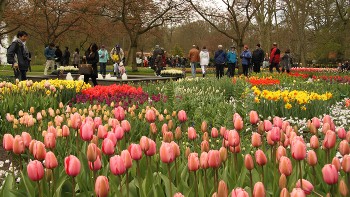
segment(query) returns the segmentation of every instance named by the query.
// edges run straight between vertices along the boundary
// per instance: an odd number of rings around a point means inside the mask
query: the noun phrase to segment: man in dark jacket
[[[281,53],[279,49],[277,47],[277,43],[273,43],[273,48],[271,50],[270,59],[269,63],[270,62],[269,70],[272,74],[273,70],[274,66],[279,73],[280,73],[279,62],[280,64],[280,53]]]
[[[63,65],[62,62],[62,55],[63,57],[62,52],[59,47],[60,46],[56,46],[55,57],[56,57],[55,61],[56,59],[55,64],[56,62],[55,69],[56,70],[59,66]]]
[[[223,49],[223,47],[222,45],[218,45],[218,49],[215,53],[214,59],[216,68],[216,76],[218,79],[222,77],[223,77],[224,73],[224,67],[226,63],[227,57],[226,53]]]
[[[15,78],[17,78],[22,81],[27,79],[26,72],[28,71],[29,65],[29,53],[27,48],[25,44],[28,38],[28,34],[24,31],[19,31],[17,35],[17,39],[11,43],[11,44],[8,49],[7,54],[7,62],[12,65],[14,72]]]
[[[68,47],[65,47],[65,50],[63,56],[63,66],[68,66],[70,61],[69,62],[70,58],[70,54],[69,49]]]
[[[156,45],[155,48],[155,50],[153,52],[153,57],[152,55],[154,62],[153,68],[155,69],[157,77],[158,75],[159,77],[163,66],[163,62],[162,59],[164,54],[164,50],[163,49],[158,46],[160,45]]]
[[[260,67],[261,67],[264,60],[264,54],[265,54],[263,50],[261,48],[260,44],[257,44],[256,47],[256,49],[254,50],[252,55],[253,69],[254,72],[259,73],[260,71]]]

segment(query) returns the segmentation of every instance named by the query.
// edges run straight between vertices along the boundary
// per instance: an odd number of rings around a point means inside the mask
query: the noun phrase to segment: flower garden
[[[293,69],[292,74],[258,74],[248,79],[239,77],[231,79],[226,77],[219,80],[215,78],[188,78],[170,82],[139,85],[130,84],[92,87],[79,81],[50,80],[39,82],[0,82],[0,89],[0,121],[2,148],[0,152],[4,160],[0,162],[0,179],[1,183],[0,196],[53,196],[57,197],[64,196],[142,196],[187,196],[250,197],[279,196],[350,196],[350,94],[349,77],[329,69],[299,69]]]

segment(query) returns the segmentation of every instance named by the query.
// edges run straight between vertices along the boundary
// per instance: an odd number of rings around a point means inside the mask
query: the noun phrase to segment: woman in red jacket
[[[279,49],[277,47],[277,43],[273,43],[273,49],[272,47],[270,55],[270,59],[269,64],[270,62],[269,70],[272,74],[273,70],[274,66],[275,67],[278,73],[279,72],[280,74],[279,62],[280,64],[280,53],[281,53]]]

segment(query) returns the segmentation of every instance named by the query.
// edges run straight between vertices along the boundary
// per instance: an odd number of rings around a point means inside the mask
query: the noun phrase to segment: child
[[[126,73],[125,68],[122,61],[121,63],[120,61],[119,66],[119,73],[121,77],[124,73]]]

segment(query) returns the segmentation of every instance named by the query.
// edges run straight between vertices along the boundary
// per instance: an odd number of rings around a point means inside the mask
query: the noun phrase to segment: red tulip
[[[208,160],[208,153],[206,152],[202,152],[200,156],[200,167],[203,169],[207,169],[209,167]]]
[[[346,132],[344,128],[339,128],[337,131],[338,137],[341,139],[346,139]]]
[[[76,156],[72,155],[71,155],[67,157],[66,157],[64,161],[64,165],[66,174],[73,177],[77,176],[80,172],[81,166],[81,164],[79,160]]]
[[[233,189],[231,193],[231,197],[249,197],[249,195],[244,189],[240,188],[235,188],[237,189]]]
[[[45,138],[44,136],[44,141],[45,147],[51,149],[55,148],[56,144],[56,138],[54,134],[52,133],[46,133]]]
[[[217,128],[213,127],[211,131],[211,137],[213,138],[217,138],[219,133]]]
[[[240,143],[240,137],[237,131],[235,130],[230,130],[228,133],[228,139],[229,145],[235,147],[239,145]]]
[[[115,118],[119,121],[121,121],[125,119],[125,113],[124,109],[120,106],[118,106],[118,107],[114,109],[114,114]]]
[[[7,151],[12,151],[13,149],[13,143],[14,139],[12,135],[10,134],[5,134],[3,138],[3,148]]]
[[[319,141],[317,137],[318,136],[313,135],[310,139],[310,147],[314,149],[318,149],[319,145]]]
[[[53,169],[57,167],[58,166],[58,162],[56,157],[54,153],[50,151],[51,152],[47,152],[45,158],[45,167],[48,169]]]
[[[188,169],[191,171],[197,171],[199,168],[199,164],[198,153],[190,153],[188,157]]]
[[[151,123],[155,122],[156,118],[156,115],[154,111],[150,109],[149,108],[146,112],[145,117],[147,121],[147,122]]]
[[[257,124],[259,121],[259,117],[257,112],[255,111],[250,111],[249,115],[250,117],[250,123],[253,124]]]
[[[21,136],[23,140],[25,147],[29,147],[29,145],[32,139],[30,134],[26,132],[22,132]]]
[[[121,152],[121,156],[124,162],[124,164],[127,170],[128,169],[132,167],[132,159],[130,154],[128,150],[124,150]]]
[[[20,154],[24,153],[25,149],[25,147],[22,137],[18,135],[16,135],[13,141],[13,153],[16,154]]]
[[[102,167],[102,163],[99,155],[96,160],[93,162],[88,161],[90,162],[88,162],[90,170],[95,171],[100,170]]]
[[[216,168],[218,168],[220,165],[221,164],[220,153],[218,150],[210,150],[208,153],[208,161],[209,167]]]
[[[102,143],[102,152],[107,155],[113,155],[115,150],[114,143],[109,138],[105,138]]]
[[[268,120],[264,120],[264,130],[267,131],[271,130],[272,128],[272,123]]]
[[[89,141],[92,140],[93,136],[93,123],[89,122],[88,122],[84,124],[80,127],[80,135],[81,139],[85,141]]]
[[[107,130],[105,126],[101,125],[99,125],[97,133],[97,135],[99,139],[103,139],[107,137]]]
[[[245,166],[250,172],[253,168],[254,170],[254,163],[251,155],[250,154],[247,154],[246,156],[245,154],[244,161]]]
[[[170,163],[174,161],[175,159],[175,155],[173,145],[172,145],[169,143],[163,142],[160,148],[160,158],[163,163]]]
[[[267,159],[266,156],[263,151],[259,149],[259,151],[258,149],[255,153],[255,157],[256,161],[259,166],[263,166],[267,163]]]
[[[336,143],[336,136],[335,132],[334,132],[330,130],[329,129],[326,133],[323,143],[323,145],[325,148],[330,149],[334,147]]]
[[[346,155],[350,153],[350,149],[349,144],[346,140],[344,140],[340,142],[339,147],[338,149],[340,153],[342,156]]]
[[[38,141],[35,141],[34,145],[33,146],[33,154],[34,158],[35,158],[40,161],[44,160],[46,155],[46,151],[45,146],[42,142]]]
[[[306,155],[306,146],[302,139],[303,138],[301,138],[297,136],[296,138],[295,136],[292,142],[291,148],[292,156],[295,160],[301,160],[305,159]]]
[[[350,155],[346,155],[343,157],[342,164],[342,168],[344,172],[349,173],[350,171]]]
[[[131,126],[128,120],[122,120],[121,123],[121,127],[125,130],[123,131],[128,133],[131,129]]]
[[[307,155],[307,161],[310,166],[315,166],[317,163],[317,156],[314,150],[310,150]]]
[[[150,156],[151,156],[155,155],[156,151],[156,144],[152,139],[148,139],[149,147],[149,148],[145,153],[145,155]]]
[[[44,174],[44,170],[43,166],[41,162],[36,160],[35,160],[28,162],[27,169],[28,177],[33,181],[39,181],[43,178]]]
[[[117,155],[116,155],[110,158],[110,168],[111,172],[115,175],[120,175],[125,173],[126,169],[124,162],[124,161],[121,156]]]
[[[252,143],[252,146],[256,148],[260,147],[262,143],[261,139],[261,135],[258,133],[254,132],[252,135],[251,139]]]
[[[254,186],[253,192],[253,196],[256,197],[265,197],[265,195],[266,195],[264,186],[262,182],[257,182]]]
[[[187,120],[187,116],[185,111],[184,110],[180,110],[178,113],[178,118],[181,123],[188,121]]]
[[[275,127],[279,127],[281,130],[283,121],[279,116],[278,118],[277,116],[273,118],[273,124]]]
[[[284,156],[283,155],[280,159],[279,165],[279,169],[280,173],[285,175],[287,176],[291,175],[292,171],[292,164],[289,158]]]
[[[98,176],[95,183],[95,192],[97,197],[107,197],[109,192],[109,183],[107,177],[103,176]]]
[[[193,140],[195,140],[197,136],[196,131],[193,127],[189,127],[188,130],[188,139]]]
[[[294,188],[291,193],[290,196],[291,197],[306,197],[304,190],[303,190],[300,188]]]
[[[141,146],[138,144],[131,144],[128,148],[128,150],[130,153],[132,159],[135,160],[140,160],[142,157],[142,153]]]
[[[326,183],[330,185],[335,184],[338,182],[338,172],[335,166],[331,164],[326,164],[322,169],[323,179]]]

